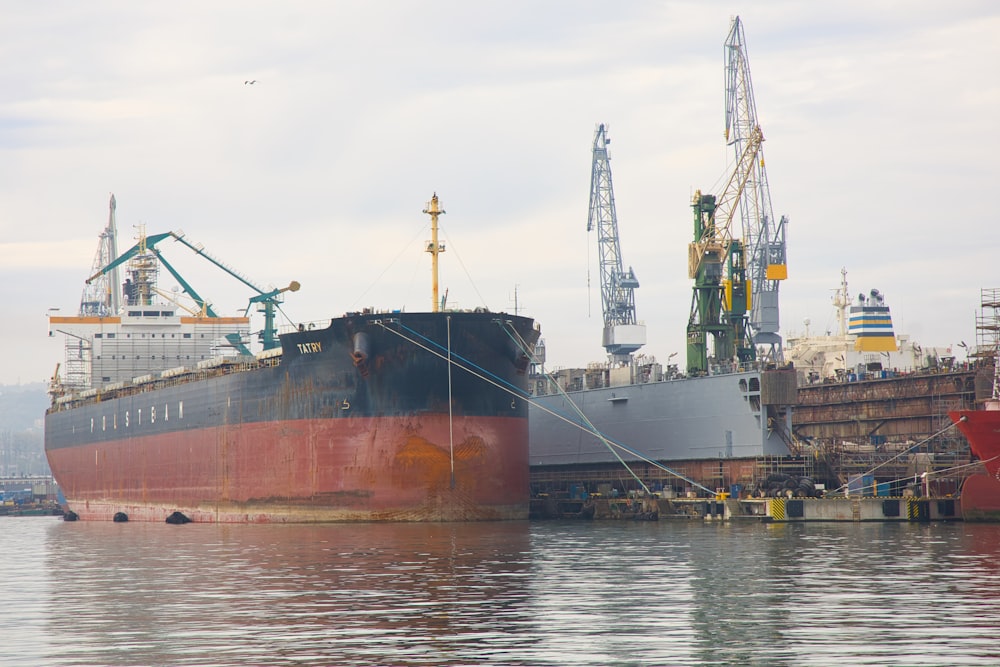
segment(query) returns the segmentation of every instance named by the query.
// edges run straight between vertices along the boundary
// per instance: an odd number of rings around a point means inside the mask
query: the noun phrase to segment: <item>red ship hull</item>
[[[966,479],[961,490],[961,502],[963,518],[968,521],[1000,521],[1000,402],[990,399],[982,410],[949,411],[949,416],[968,441],[972,452],[981,460],[987,470],[987,474],[975,474]]]
[[[125,512],[131,520],[162,521],[178,508],[191,520],[219,522],[446,521],[524,519],[528,513],[528,461],[526,423],[518,418],[458,418],[449,430],[447,414],[417,417],[274,422],[186,431],[184,437],[152,436],[50,451],[53,468],[63,471],[59,482],[73,509],[83,519],[111,520],[114,513]]]
[[[949,416],[968,441],[972,451],[983,463],[991,476],[1000,479],[1000,401],[987,401],[985,408],[980,410],[949,411]]]

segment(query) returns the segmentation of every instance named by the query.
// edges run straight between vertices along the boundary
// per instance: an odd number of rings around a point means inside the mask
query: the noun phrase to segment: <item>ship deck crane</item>
[[[250,298],[246,312],[255,304],[259,304],[265,318],[264,326],[261,335],[263,349],[268,350],[278,346],[275,323],[275,310],[281,302],[281,294],[287,291],[296,291],[301,287],[297,281],[291,281],[287,287],[266,289],[255,284],[248,278],[206,252],[201,244],[194,245],[185,239],[183,231],[162,233],[149,236],[142,235],[138,243],[87,279],[88,284],[134,258],[152,253],[179,283],[184,293],[188,294],[206,317],[218,317],[211,304],[197,293],[194,289],[166,259],[156,246],[160,242],[170,237],[181,243],[255,291],[257,295]],[[244,354],[250,353],[241,342],[231,341]]]
[[[783,215],[777,223],[774,217],[762,148],[758,147],[758,155],[748,176],[747,183],[740,196],[739,207],[743,241],[746,247],[746,271],[751,293],[749,322],[755,347],[764,352],[765,358],[778,363],[783,362],[782,341],[779,331],[779,283],[787,278],[785,227],[788,221]],[[760,131],[742,22],[738,16],[733,19],[724,47],[726,59],[726,83],[725,136],[738,160],[755,134]]]
[[[612,363],[621,364],[628,362],[632,354],[646,343],[645,326],[637,322],[634,295],[634,290],[640,286],[632,268],[623,269],[607,144],[611,143],[604,123],[598,125],[594,138],[590,200],[587,232],[597,229],[599,254],[602,304],[604,323],[602,342]]]

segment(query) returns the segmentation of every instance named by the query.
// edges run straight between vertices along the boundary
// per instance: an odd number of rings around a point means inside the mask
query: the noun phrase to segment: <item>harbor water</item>
[[[239,525],[65,522],[53,517],[0,518],[3,603],[0,607],[0,665],[168,665],[1000,665],[1000,617],[1000,525],[960,523],[824,523],[561,521],[459,524]]]

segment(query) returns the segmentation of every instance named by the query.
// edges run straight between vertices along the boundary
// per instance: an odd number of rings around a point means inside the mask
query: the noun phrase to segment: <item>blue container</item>
[[[854,475],[849,478],[848,487],[848,491],[850,495],[873,496],[875,492],[875,480],[874,475]]]

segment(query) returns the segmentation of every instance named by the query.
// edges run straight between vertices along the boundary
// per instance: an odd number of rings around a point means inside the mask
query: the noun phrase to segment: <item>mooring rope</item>
[[[525,354],[541,367],[543,375],[565,400],[570,404],[581,419],[586,422],[586,426],[570,419],[534,402],[535,407],[549,413],[586,432],[599,438],[644,489],[649,492],[648,488],[617,453],[614,449],[616,447],[637,457],[641,460],[651,465],[709,493],[715,494],[713,490],[658,462],[647,457],[640,452],[608,438],[594,425],[551,374],[545,371],[544,364],[539,362],[530,348],[520,335],[511,327],[513,332],[519,340],[513,340]]]
[[[909,447],[901,451],[894,456],[880,463],[862,474],[862,476],[870,475],[880,468],[892,462],[906,454],[912,450],[926,443],[949,430],[957,426],[953,423]],[[834,494],[850,486],[850,483],[842,485],[833,491]]]
[[[603,440],[605,445],[622,450],[659,469],[709,493],[714,494],[714,490],[708,488],[672,469],[623,444],[606,437],[591,424],[589,428],[545,406],[532,402],[534,407]],[[452,352],[452,358],[450,362],[462,370],[516,397],[531,400],[531,395],[500,378],[496,375],[459,355]],[[447,356],[434,348],[444,349],[439,344],[396,320],[400,327],[408,331],[421,340],[411,338],[402,332],[387,326],[384,322],[376,322],[388,331],[441,359],[448,362]],[[531,351],[519,344],[519,349],[532,357]],[[546,374],[549,378],[558,388],[558,383]],[[575,407],[575,403],[567,396],[567,400]],[[642,486],[648,491],[648,487],[637,479]],[[463,362],[458,364],[457,359]]]

